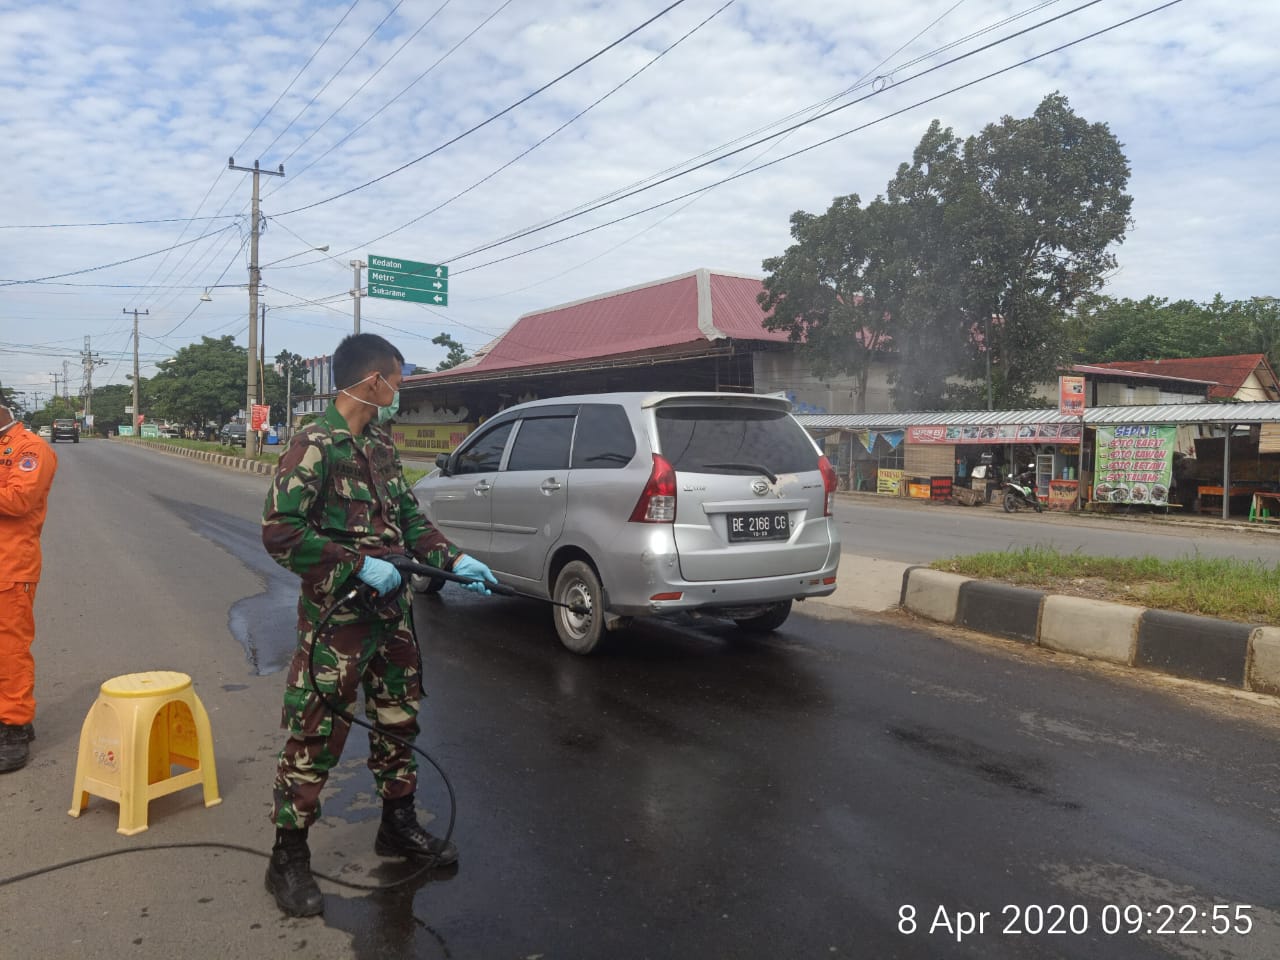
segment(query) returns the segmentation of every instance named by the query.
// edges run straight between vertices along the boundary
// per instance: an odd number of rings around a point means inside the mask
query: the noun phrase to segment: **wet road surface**
[[[560,648],[545,607],[532,601],[477,597],[450,586],[414,603],[427,676],[421,744],[445,767],[456,789],[460,865],[391,891],[363,895],[325,884],[325,918],[293,922],[294,940],[319,923],[351,934],[357,957],[683,958],[692,957],[1272,958],[1280,956],[1280,868],[1274,855],[1280,818],[1280,722],[1274,702],[1180,684],[925,628],[897,618],[816,621],[797,614],[772,638],[748,640],[718,622],[641,623],[589,659]],[[118,455],[84,443],[82,461],[117,473],[101,505],[104,516],[151,516],[144,530],[124,525],[112,533],[160,597],[190,595],[197,606],[242,581],[220,624],[190,623],[214,644],[246,644],[260,673],[280,664],[292,641],[293,596],[288,575],[275,572],[254,537],[265,481],[141,452]],[[325,795],[325,817],[311,835],[315,868],[368,882],[404,876],[396,862],[366,869],[378,808],[363,761],[368,745],[357,732]],[[1185,929],[1209,930],[1214,905],[1248,905],[1249,934],[1160,933],[1165,906],[1200,911]],[[439,832],[448,813],[446,795],[432,772],[424,769],[418,799]],[[1145,911],[1137,932],[1110,933],[1127,905]],[[985,931],[959,937],[954,925],[986,910]],[[1065,933],[1007,933],[1042,921]]]

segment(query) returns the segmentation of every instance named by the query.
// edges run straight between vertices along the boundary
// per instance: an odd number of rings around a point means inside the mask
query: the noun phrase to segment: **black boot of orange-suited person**
[[[4,723],[0,722],[0,773],[14,771],[21,768],[27,763],[29,756],[29,737],[24,725]]]

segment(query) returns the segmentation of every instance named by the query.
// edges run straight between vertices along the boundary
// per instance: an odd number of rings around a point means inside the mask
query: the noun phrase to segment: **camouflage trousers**
[[[358,690],[363,689],[367,721],[412,743],[419,733],[418,714],[421,693],[420,660],[406,614],[397,619],[365,620],[326,625],[318,640],[311,620],[299,617],[297,646],[289,668],[281,724],[290,734],[279,756],[273,791],[274,798],[272,820],[278,828],[307,828],[321,813],[320,795],[331,769],[339,762],[351,724],[332,714],[312,687],[308,667],[313,644],[316,685],[349,715],[354,713]],[[413,751],[371,732],[368,765],[374,776],[377,792],[385,801],[411,795],[416,791],[417,763]]]

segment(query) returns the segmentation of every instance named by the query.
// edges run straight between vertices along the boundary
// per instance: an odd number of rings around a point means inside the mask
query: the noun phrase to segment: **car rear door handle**
[[[477,495],[483,495],[488,493],[491,488],[491,486],[489,482],[485,480],[481,480],[472,488]]]
[[[541,483],[540,488],[544,493],[551,493],[561,489],[561,484],[554,478],[548,478]]]

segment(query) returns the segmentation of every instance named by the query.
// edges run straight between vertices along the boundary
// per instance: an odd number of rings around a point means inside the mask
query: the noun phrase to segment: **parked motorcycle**
[[[1011,513],[1028,507],[1034,509],[1037,513],[1042,512],[1043,507],[1037,496],[1035,481],[1035,469],[1033,464],[1029,464],[1026,470],[1021,473],[1011,476],[1004,486],[1003,503],[1003,511]]]

